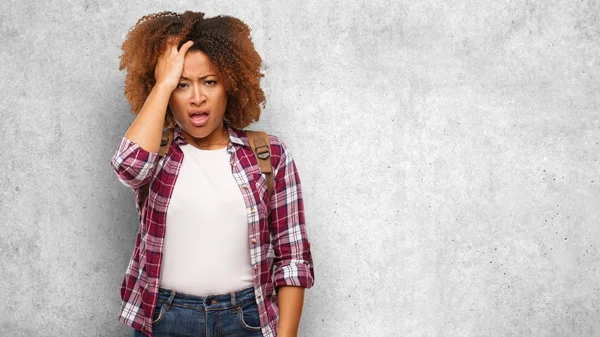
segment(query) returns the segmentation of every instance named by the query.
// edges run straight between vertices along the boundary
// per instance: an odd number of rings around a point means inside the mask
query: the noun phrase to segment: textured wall
[[[295,156],[304,186],[309,234],[316,266],[316,285],[307,295],[300,336],[600,336],[600,169],[600,4],[597,0],[449,1],[304,1],[300,2],[264,1],[235,2],[207,1],[5,1],[0,2],[0,126],[5,165],[0,168],[0,279],[0,336],[130,336],[130,329],[118,322],[120,284],[133,247],[138,222],[132,192],[117,181],[108,162],[132,119],[122,93],[124,74],[117,70],[121,44],[129,28],[145,13],[167,10],[202,10],[210,16],[225,13],[248,21],[265,64],[264,87],[269,100],[260,123],[253,128],[268,130],[284,139]]]

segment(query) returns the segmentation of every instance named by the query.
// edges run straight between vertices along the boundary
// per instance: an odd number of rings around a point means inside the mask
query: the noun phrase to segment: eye
[[[179,83],[178,86],[178,88],[183,88],[187,86],[187,83]]]
[[[215,80],[206,80],[204,83],[208,86],[211,86],[217,83],[216,82]]]

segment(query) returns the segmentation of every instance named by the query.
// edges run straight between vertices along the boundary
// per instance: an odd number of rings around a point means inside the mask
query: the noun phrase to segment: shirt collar
[[[224,124],[228,131],[231,144],[235,144],[249,148],[250,146],[246,133],[242,130],[238,130],[232,127],[228,120],[224,119]],[[173,142],[177,143],[179,145],[183,145],[188,144],[187,140],[183,136],[180,126],[176,123],[174,130]]]

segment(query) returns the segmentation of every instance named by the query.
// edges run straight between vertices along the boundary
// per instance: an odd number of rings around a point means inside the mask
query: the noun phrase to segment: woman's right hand
[[[154,72],[156,84],[164,86],[172,91],[177,87],[182,73],[185,55],[189,49],[194,44],[191,40],[184,43],[178,51],[176,44],[167,44],[166,50],[160,55]]]
[[[125,135],[128,139],[137,144],[143,149],[152,153],[159,153],[165,119],[165,115],[167,110],[170,96],[172,92],[178,85],[183,70],[184,58],[189,48],[193,45],[193,41],[188,41],[177,51],[177,44],[168,43],[163,53],[159,56],[154,74],[156,83],[150,92],[137,116],[130,126]]]

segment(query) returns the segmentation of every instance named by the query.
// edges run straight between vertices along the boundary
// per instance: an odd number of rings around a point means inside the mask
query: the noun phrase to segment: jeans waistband
[[[203,296],[199,296],[182,293],[175,290],[160,287],[158,295],[158,301],[163,302],[167,310],[172,305],[200,309],[209,311],[212,310],[221,310],[226,309],[240,305],[250,300],[255,300],[254,288],[250,287],[240,290],[228,293]]]

